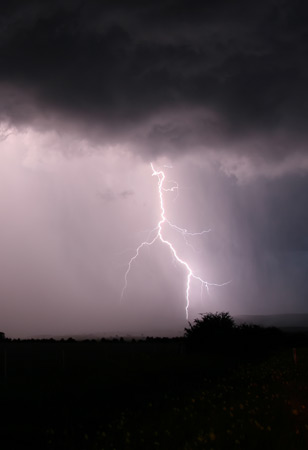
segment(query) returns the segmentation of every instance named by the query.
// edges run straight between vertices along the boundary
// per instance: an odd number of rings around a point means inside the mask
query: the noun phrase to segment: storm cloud
[[[191,239],[188,247],[175,238],[181,252],[210,281],[217,283],[232,280],[228,287],[212,290],[209,298],[196,300],[191,306],[191,317],[205,310],[228,310],[232,313],[307,312],[308,215],[306,204],[308,188],[308,136],[306,123],[308,99],[307,54],[308,46],[307,31],[308,7],[300,1],[210,1],[202,2],[174,1],[29,1],[2,1],[0,25],[0,143],[1,149],[0,210],[2,218],[1,243],[1,328],[13,335],[81,333],[101,330],[122,331],[176,330],[185,327],[183,289],[185,277],[161,247],[146,250],[132,271],[126,301],[121,307],[119,300],[127,263],[140,243],[157,224],[159,213],[157,182],[151,175],[150,160],[158,167],[165,167],[167,179],[179,182],[178,194],[167,192],[165,200],[172,223],[195,231],[212,228],[202,239]],[[193,297],[199,298],[198,287],[194,286]]]
[[[261,154],[266,158],[284,158],[295,150],[306,155],[307,77],[307,9],[302,2],[270,1],[249,3],[242,1],[196,2],[192,4],[186,1],[148,2],[26,2],[9,2],[2,6],[0,60],[1,116],[14,123],[50,126],[50,121],[75,123],[86,128],[92,138],[105,136],[112,141],[121,138],[143,143],[142,152],[155,151],[161,154],[166,146],[175,153],[187,151],[188,147],[223,149],[225,142],[234,143],[233,152]]]

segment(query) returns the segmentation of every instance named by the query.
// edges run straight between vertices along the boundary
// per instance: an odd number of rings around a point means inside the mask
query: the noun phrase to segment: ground
[[[111,343],[101,342],[12,342],[1,344],[0,353],[2,364],[0,391],[2,418],[0,425],[1,448],[80,449],[133,449],[267,449],[307,449],[308,442],[308,347],[297,348],[297,365],[294,361],[291,347],[285,346],[268,355],[242,359],[229,355],[189,353],[182,342],[167,340],[158,342]]]

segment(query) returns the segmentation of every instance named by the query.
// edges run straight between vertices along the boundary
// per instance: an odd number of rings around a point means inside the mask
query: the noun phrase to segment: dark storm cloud
[[[119,193],[121,194],[119,194],[121,198],[125,199],[129,198],[129,197],[134,195],[134,191],[132,190],[125,190],[121,192]]]
[[[20,2],[2,2],[2,16],[0,24],[0,69],[1,116],[17,123],[41,122],[50,118],[83,123],[86,131],[96,127],[111,135],[124,136],[133,130],[138,138],[140,127],[148,123],[146,138],[153,148],[160,148],[164,142],[177,149],[201,144],[206,139],[213,146],[258,134],[264,139],[269,139],[268,143],[257,147],[259,153],[288,154],[296,143],[304,152],[303,143],[307,135],[305,120],[308,102],[307,73],[307,33],[306,28],[308,9],[301,1],[263,1],[259,2],[229,1],[190,2],[186,1],[124,2],[38,1]]]
[[[116,193],[112,190],[111,189],[107,189],[103,192],[99,192],[98,195],[104,202],[109,202],[117,200],[119,198],[124,199],[124,200],[134,195],[134,191],[132,190],[125,190],[118,193]]]

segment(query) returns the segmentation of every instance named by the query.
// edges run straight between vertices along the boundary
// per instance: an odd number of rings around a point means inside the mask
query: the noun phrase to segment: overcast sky
[[[202,235],[184,237],[164,225],[162,232],[197,276],[211,283],[228,284],[205,291],[195,279],[191,283],[189,317],[191,321],[201,312],[228,311],[232,314],[263,314],[308,312],[308,211],[307,204],[308,182],[308,40],[307,31],[308,9],[303,2],[286,0],[188,2],[184,1],[11,1],[1,1],[0,36],[0,327],[10,337],[101,333],[162,334],[177,332],[187,326],[185,311],[186,269],[175,262],[168,247],[161,242],[142,249],[132,265],[123,299],[121,293],[128,264],[141,242],[150,238],[160,219],[158,180],[152,173],[150,162],[166,176],[166,189],[178,184],[178,190],[163,192],[166,216],[173,223],[192,232],[212,230]]]

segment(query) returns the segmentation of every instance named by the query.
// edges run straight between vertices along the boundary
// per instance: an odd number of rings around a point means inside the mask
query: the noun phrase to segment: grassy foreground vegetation
[[[137,449],[293,449],[306,449],[308,445],[308,347],[304,338],[251,327],[238,329],[233,323],[229,330],[233,334],[223,346],[225,328],[211,332],[221,337],[216,342],[209,336],[204,346],[193,345],[187,332],[185,339],[147,339],[143,341],[104,340],[100,341],[7,341],[0,344],[0,399],[1,403],[0,442],[1,449],[37,448],[44,449]],[[293,353],[294,342],[296,346],[297,363],[294,362]],[[237,345],[236,349],[229,346],[232,339]],[[258,333],[263,336],[258,347]]]

